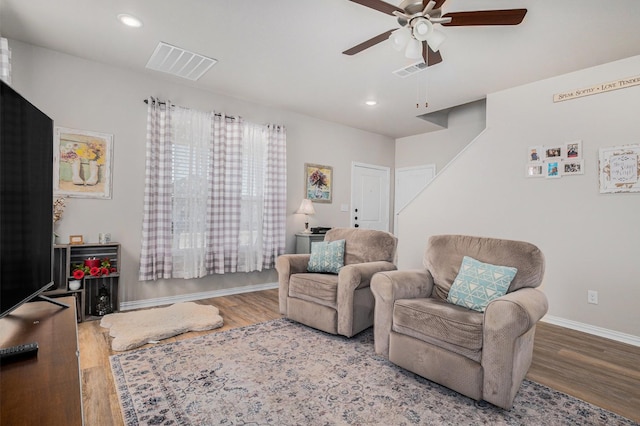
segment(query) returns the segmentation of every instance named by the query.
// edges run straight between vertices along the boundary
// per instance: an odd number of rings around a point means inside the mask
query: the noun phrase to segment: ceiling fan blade
[[[403,9],[380,0],[351,0],[351,1],[373,9],[387,14],[392,15],[394,11],[404,12]]]
[[[341,53],[348,55],[353,55],[358,53],[366,49],[384,41],[388,39],[391,34],[395,29],[393,29],[385,32],[374,37],[351,48]]]
[[[445,2],[447,0],[435,0],[436,5],[432,8],[435,10],[436,9],[440,9]],[[428,5],[429,0],[423,0],[423,7],[426,7],[427,3]]]
[[[443,15],[443,18],[452,18],[451,22],[441,24],[444,26],[470,26],[493,25],[517,25],[521,23],[528,10],[526,9],[512,9],[508,10],[496,10],[478,11],[454,12]]]
[[[425,40],[423,43],[423,58],[427,66],[432,66],[442,62],[442,57],[439,51],[435,53],[429,46]]]

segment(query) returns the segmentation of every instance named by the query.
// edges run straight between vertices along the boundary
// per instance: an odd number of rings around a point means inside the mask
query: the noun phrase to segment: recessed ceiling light
[[[142,26],[142,22],[137,18],[131,15],[127,14],[119,14],[117,17],[120,22],[130,27],[138,28]]]
[[[370,101],[366,101],[365,104],[369,106],[374,106],[378,103],[374,100],[368,100]]]

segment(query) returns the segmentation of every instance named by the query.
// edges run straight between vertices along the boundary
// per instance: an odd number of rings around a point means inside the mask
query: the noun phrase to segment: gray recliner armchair
[[[424,257],[424,270],[382,272],[375,275],[371,285],[376,301],[374,327],[375,350],[395,364],[476,400],[484,400],[505,409],[510,408],[531,363],[536,324],[548,310],[547,296],[535,288],[541,284],[545,268],[544,255],[535,245],[526,242],[456,235],[439,235],[430,237]],[[453,284],[459,280],[459,274],[465,255],[486,264],[517,268],[517,270],[504,295],[489,302],[483,312],[453,303],[449,294]]]
[[[317,329],[333,334],[338,334],[350,337],[373,325],[374,299],[370,289],[370,279],[376,272],[395,270],[394,258],[397,244],[397,238],[388,232],[351,228],[334,228],[325,235],[324,242],[335,242],[344,239],[344,265],[337,274],[327,273],[307,272],[311,254],[289,254],[279,256],[276,263],[279,279],[279,302],[280,312],[288,318]]]

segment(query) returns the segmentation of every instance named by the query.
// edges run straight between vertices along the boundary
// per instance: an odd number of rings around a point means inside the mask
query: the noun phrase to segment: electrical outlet
[[[591,304],[598,304],[598,292],[593,290],[588,290],[588,303]]]

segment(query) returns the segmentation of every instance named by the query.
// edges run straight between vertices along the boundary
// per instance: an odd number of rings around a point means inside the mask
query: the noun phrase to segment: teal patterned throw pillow
[[[311,254],[307,269],[310,272],[329,273],[338,274],[340,269],[344,266],[344,254],[345,240],[314,242],[311,243]]]
[[[517,268],[512,267],[500,266],[484,263],[470,257],[464,256],[459,272],[453,283],[446,300],[454,304],[478,311],[484,312],[488,304],[493,300],[502,296],[506,293],[511,282],[514,278],[517,272]]]

